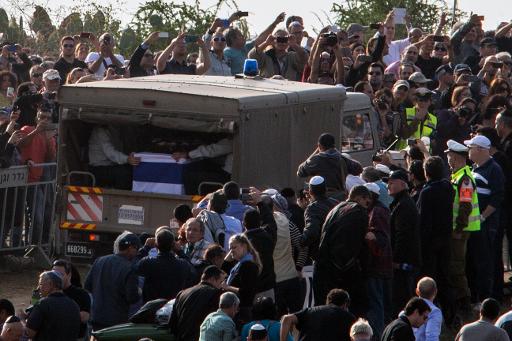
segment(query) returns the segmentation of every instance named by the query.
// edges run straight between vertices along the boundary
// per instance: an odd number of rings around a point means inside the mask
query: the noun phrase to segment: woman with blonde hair
[[[85,61],[85,59],[89,53],[90,51],[89,45],[85,43],[78,43],[75,48],[75,58],[81,61]]]
[[[231,237],[229,241],[229,247],[230,251],[226,257],[227,261],[235,260],[237,262],[230,272],[223,289],[237,294],[240,299],[239,323],[245,324],[251,321],[251,311],[256,292],[256,288],[255,283],[257,283],[258,277],[262,267],[259,254],[255,249],[252,244],[246,236],[242,234],[238,234]]]

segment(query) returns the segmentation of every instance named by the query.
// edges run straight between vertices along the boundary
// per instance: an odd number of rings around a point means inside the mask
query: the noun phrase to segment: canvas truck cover
[[[242,112],[282,107],[291,105],[318,102],[341,102],[347,97],[344,88],[282,80],[260,79],[245,79],[230,77],[175,75],[161,75],[155,76],[105,81],[92,82],[63,86],[59,92],[59,101],[63,108],[62,119],[72,118],[101,123],[97,121],[144,124],[151,124],[163,127],[195,131],[216,132],[227,132],[232,131]],[[100,116],[94,114],[101,112]]]

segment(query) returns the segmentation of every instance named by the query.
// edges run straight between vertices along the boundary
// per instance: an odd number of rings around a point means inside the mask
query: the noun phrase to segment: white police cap
[[[467,153],[469,149],[468,147],[451,139],[447,141],[447,147],[448,147],[445,151],[445,153],[451,152],[460,153]]]

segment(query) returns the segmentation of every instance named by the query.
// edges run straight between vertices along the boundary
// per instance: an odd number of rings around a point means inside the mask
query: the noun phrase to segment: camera
[[[335,32],[330,32],[326,33],[323,33],[320,37],[326,39],[325,45],[330,46],[335,46],[338,42],[338,38]]]
[[[384,99],[380,98],[377,99],[376,98],[374,102],[378,109],[383,110],[384,110],[388,109],[388,105],[386,101]]]

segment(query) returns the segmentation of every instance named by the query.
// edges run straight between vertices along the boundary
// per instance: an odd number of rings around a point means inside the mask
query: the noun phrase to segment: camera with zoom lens
[[[323,33],[320,37],[326,39],[325,45],[330,46],[335,46],[338,42],[338,38],[335,32],[330,32],[326,33]]]
[[[375,98],[374,102],[378,109],[380,110],[384,110],[388,109],[388,105],[386,101],[384,99],[380,98],[376,99]]]
[[[455,113],[456,116],[463,118],[467,118],[471,116],[472,115],[472,111],[469,109],[465,107],[460,107]]]

